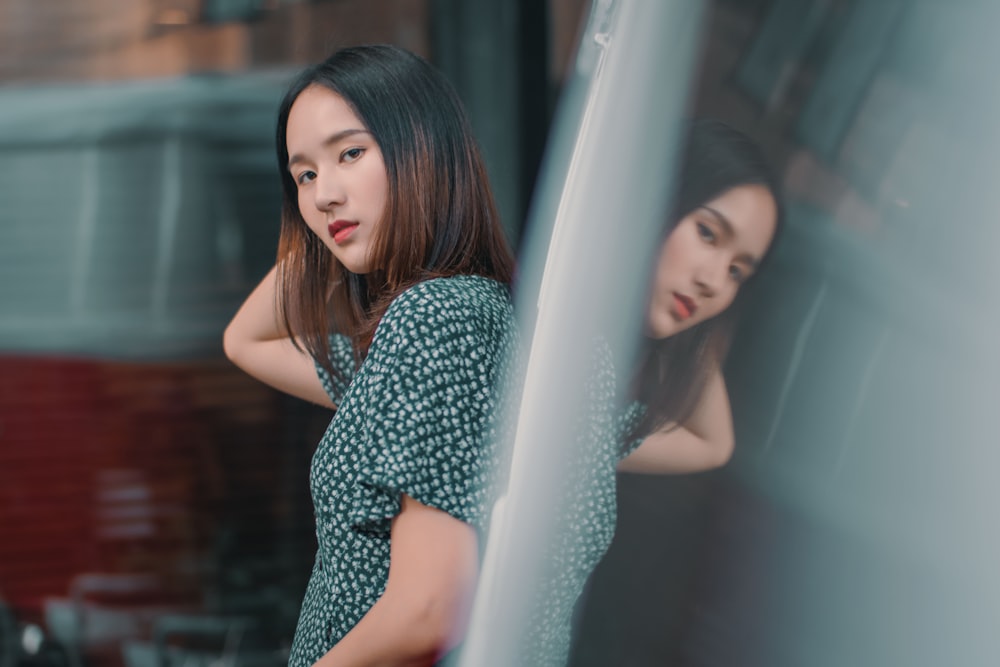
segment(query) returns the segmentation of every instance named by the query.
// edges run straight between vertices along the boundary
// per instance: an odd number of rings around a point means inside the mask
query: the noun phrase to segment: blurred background
[[[225,660],[283,665],[316,546],[308,481],[309,461],[330,414],[273,392],[242,374],[222,357],[221,331],[239,303],[273,263],[278,233],[279,188],[273,142],[277,106],[289,76],[344,45],[391,42],[426,56],[444,69],[463,95],[486,153],[511,241],[516,244],[560,83],[586,3],[580,0],[496,2],[447,0],[0,0],[0,462],[0,664],[140,665]]]
[[[315,546],[307,482],[309,459],[330,414],[276,394],[239,372],[221,357],[221,331],[240,301],[274,261],[279,191],[272,146],[276,108],[289,75],[338,47],[367,42],[395,43],[432,59],[453,80],[473,117],[512,243],[519,246],[559,95],[592,3],[583,0],[0,0],[0,508],[0,665],[284,664]],[[997,92],[992,84],[999,10],[989,0],[706,0],[690,86],[668,81],[690,112],[723,118],[761,141],[787,187],[788,229],[770,271],[757,282],[726,368],[738,434],[735,459],[722,471],[682,477],[620,476],[619,534],[579,606],[573,665],[995,665],[1000,548],[987,514],[996,500],[998,378],[995,201]]]

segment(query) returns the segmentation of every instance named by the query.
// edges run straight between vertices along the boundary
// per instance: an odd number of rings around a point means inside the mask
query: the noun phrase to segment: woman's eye
[[[365,149],[357,147],[346,149],[341,155],[341,160],[344,162],[351,162],[355,161],[363,155]]]
[[[315,179],[316,175],[314,171],[303,171],[295,179],[298,185],[303,185]]]
[[[697,222],[697,232],[700,238],[707,242],[714,242],[716,238],[715,234],[711,228],[707,225],[701,222]]]
[[[729,272],[730,278],[738,283],[742,283],[745,279],[746,275],[743,270],[739,267],[734,265],[730,267]]]

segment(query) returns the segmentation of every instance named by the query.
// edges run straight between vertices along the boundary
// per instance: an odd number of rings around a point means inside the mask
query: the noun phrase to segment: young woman
[[[671,473],[704,471],[725,464],[733,453],[734,439],[729,403],[721,369],[734,322],[732,307],[741,288],[757,273],[773,245],[781,220],[777,182],[757,146],[741,133],[718,121],[703,119],[689,124],[673,208],[650,282],[644,336],[632,370],[629,402],[620,411],[619,378],[608,348],[597,352],[584,422],[576,433],[579,457],[566,463],[563,495],[557,499],[559,520],[543,558],[544,576],[539,587],[522,652],[524,665],[564,665],[569,651],[573,609],[587,579],[610,545],[616,525],[616,471]]]
[[[417,56],[391,46],[347,48],[305,71],[292,84],[279,110],[277,149],[284,198],[277,265],[242,305],[224,334],[225,352],[243,370],[280,390],[337,410],[312,460],[311,481],[319,547],[289,658],[293,667],[390,664],[429,665],[457,642],[477,578],[478,536],[486,511],[487,481],[495,465],[494,420],[515,335],[508,289],[514,263],[503,234],[480,155],[455,92],[439,73]]]
[[[730,409],[720,367],[730,343],[737,312],[732,307],[744,283],[756,275],[774,244],[782,220],[778,182],[758,147],[745,135],[718,120],[700,119],[689,125],[686,148],[681,160],[672,224],[661,247],[650,288],[646,330],[633,375],[633,397],[645,410],[630,435],[642,442],[619,466],[619,470],[650,473],[695,472],[721,466],[730,459],[734,445]]]

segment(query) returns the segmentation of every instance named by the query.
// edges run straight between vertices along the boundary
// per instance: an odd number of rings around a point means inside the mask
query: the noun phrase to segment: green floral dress
[[[564,462],[559,486],[551,496],[555,507],[556,523],[543,548],[542,559],[543,575],[529,607],[526,635],[519,645],[519,667],[562,667],[567,663],[571,642],[575,607],[590,575],[608,550],[615,532],[617,520],[617,464],[641,443],[641,439],[629,441],[627,436],[645,413],[645,407],[635,400],[622,409],[618,393],[619,383],[610,348],[604,340],[597,340],[594,345],[580,422],[570,434],[574,442],[575,456]]]
[[[314,455],[311,470],[311,488],[315,511],[318,551],[302,607],[290,655],[289,667],[310,667],[354,627],[384,592],[390,561],[390,524],[399,511],[402,493],[482,530],[488,514],[489,487],[497,462],[498,407],[508,381],[516,333],[507,287],[495,281],[473,275],[426,280],[405,291],[392,303],[379,324],[366,358],[355,373],[352,349],[345,337],[332,336],[331,360],[347,381],[337,379],[320,369],[321,380],[338,408]]]

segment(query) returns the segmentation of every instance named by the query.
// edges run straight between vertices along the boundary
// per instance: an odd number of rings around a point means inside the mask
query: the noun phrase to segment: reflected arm
[[[637,449],[619,463],[618,471],[651,474],[689,473],[705,471],[725,465],[733,455],[734,437],[731,410],[724,379],[720,369],[716,368],[712,373],[690,418],[680,425],[670,424],[646,437]]]

